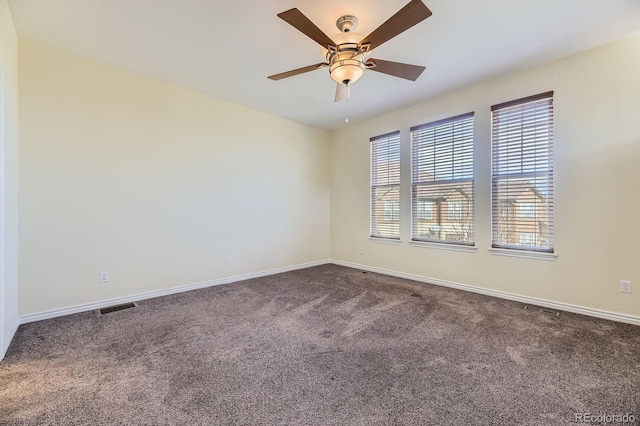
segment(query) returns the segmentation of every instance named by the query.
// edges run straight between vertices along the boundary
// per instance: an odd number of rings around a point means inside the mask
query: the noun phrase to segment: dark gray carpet
[[[523,310],[522,304],[332,265],[327,265],[139,302],[139,307],[102,316],[89,312],[21,326],[0,369],[0,424],[5,425],[212,425],[219,424],[260,425],[549,425],[573,423],[576,413],[640,415],[640,328],[566,313],[559,317]]]

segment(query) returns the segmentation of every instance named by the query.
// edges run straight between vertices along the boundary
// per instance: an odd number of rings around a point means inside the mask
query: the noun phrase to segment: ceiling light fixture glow
[[[336,47],[326,51],[326,57],[329,64],[329,72],[332,79],[338,83],[345,84],[352,84],[362,77],[365,69],[366,53],[358,46],[358,42],[364,37],[360,34],[349,32],[344,32],[334,36]]]
[[[362,77],[364,73],[365,65],[363,59],[359,57],[360,55],[353,56],[352,54],[345,54],[337,53],[330,61],[330,67],[329,69],[331,78],[335,81],[342,84],[352,84]]]

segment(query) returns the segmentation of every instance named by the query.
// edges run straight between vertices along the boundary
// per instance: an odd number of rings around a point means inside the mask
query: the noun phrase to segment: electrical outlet
[[[632,285],[631,281],[621,280],[620,283],[620,292],[623,293],[628,293],[628,294],[632,293]]]
[[[359,249],[359,253],[360,255],[364,255],[364,251],[363,247],[360,247]]]
[[[304,248],[304,252],[307,253],[309,253],[309,246],[305,246]]]
[[[232,256],[229,255],[225,256],[225,264],[230,264],[232,260],[231,261],[231,257]]]
[[[99,283],[108,283],[109,281],[109,272],[107,271],[103,271],[99,273]]]

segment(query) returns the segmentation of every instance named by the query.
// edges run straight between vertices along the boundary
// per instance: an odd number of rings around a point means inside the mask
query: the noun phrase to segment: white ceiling
[[[409,0],[270,0],[266,1],[172,0],[8,0],[19,36],[38,41],[236,103],[318,127],[332,130],[344,126],[345,103],[333,103],[335,86],[326,68],[278,81],[270,81],[266,76],[324,61],[320,46],[275,15],[296,6],[330,37],[338,33],[335,22],[340,15],[353,14],[359,19],[358,33],[368,34],[406,4]],[[466,86],[512,71],[559,58],[640,32],[640,0],[422,0],[433,11],[433,16],[374,50],[371,57],[426,66],[426,70],[416,83],[370,71],[352,87],[349,106],[351,123],[419,102],[451,90]]]

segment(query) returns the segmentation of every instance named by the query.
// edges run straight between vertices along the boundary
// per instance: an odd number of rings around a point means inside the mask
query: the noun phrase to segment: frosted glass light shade
[[[332,79],[337,82],[343,84],[352,84],[363,76],[365,68],[365,55],[359,51],[357,44],[364,36],[357,33],[341,33],[333,37],[337,46],[337,52],[332,55],[327,55],[330,63],[329,71]]]

